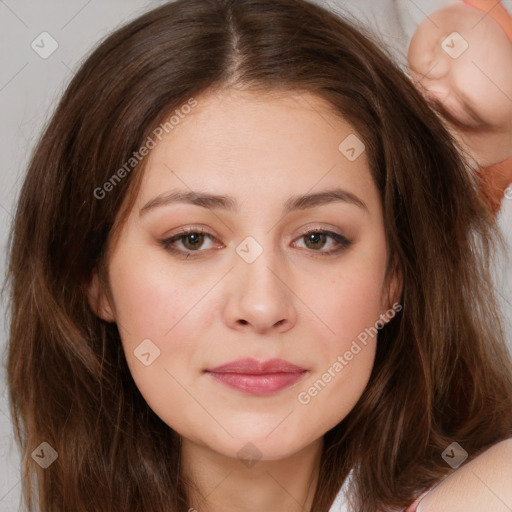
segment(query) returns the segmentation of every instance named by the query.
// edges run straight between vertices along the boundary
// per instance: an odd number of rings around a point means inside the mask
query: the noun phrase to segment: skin
[[[232,90],[198,97],[198,106],[151,151],[136,203],[108,256],[108,276],[113,298],[109,301],[95,273],[89,289],[91,305],[102,319],[118,323],[127,362],[136,384],[152,410],[183,437],[181,470],[197,484],[198,492],[192,492],[190,507],[216,512],[232,510],[248,512],[309,510],[316,485],[324,433],[340,422],[357,403],[369,379],[376,351],[374,338],[307,404],[298,403],[298,395],[319,379],[365,328],[372,327],[400,296],[401,286],[398,274],[386,280],[387,251],[381,202],[364,153],[351,162],[337,148],[354,129],[344,120],[334,115],[328,104],[313,96],[288,93],[258,95]],[[278,356],[308,370],[299,383],[267,396],[255,396],[224,386],[203,370],[249,355],[261,361]],[[232,196],[240,204],[237,212],[179,203],[153,208],[140,215],[141,208],[152,199],[173,189],[201,191]],[[365,203],[366,209],[344,200],[283,214],[283,204],[291,196],[337,188],[349,191]],[[194,254],[181,257],[166,250],[160,241],[177,234],[180,228],[200,225],[213,236],[197,243]],[[321,254],[340,246],[330,237],[308,245],[303,230],[330,230],[346,236],[353,244],[331,256]],[[133,353],[142,340],[150,338],[161,354],[150,366],[144,366]],[[248,263],[234,250],[248,235],[254,238],[264,251],[254,262]],[[249,442],[257,448],[261,460],[249,468],[237,453]],[[174,242],[175,249],[192,252],[190,239]]]
[[[479,10],[461,3],[457,3],[446,8],[436,11],[421,23],[411,41],[408,53],[408,60],[411,76],[429,100],[440,105],[447,125],[466,151],[480,166],[487,167],[508,160],[507,172],[500,168],[491,169],[497,185],[502,188],[503,182],[510,183],[512,179],[512,64],[512,45],[497,22]],[[453,58],[442,48],[441,43],[454,32],[458,32],[469,46],[459,57]]]
[[[442,481],[421,499],[417,508],[417,512],[475,512],[479,511],[508,512],[512,509],[512,488],[510,484],[512,477],[512,439],[507,439],[493,446],[471,461],[465,464]]]
[[[234,91],[199,96],[197,107],[151,152],[136,202],[109,253],[108,261],[111,302],[94,273],[89,288],[90,305],[102,319],[118,325],[126,358],[136,385],[153,411],[182,437],[181,469],[199,488],[191,493],[190,507],[200,511],[309,511],[317,482],[323,434],[342,420],[353,408],[368,382],[375,354],[375,340],[369,342],[307,406],[298,402],[297,395],[318,380],[366,327],[373,326],[400,296],[402,287],[399,274],[385,280],[387,254],[381,205],[364,152],[352,163],[338,151],[338,144],[355,129],[332,113],[327,105],[313,95],[266,95],[262,97]],[[299,383],[269,396],[257,397],[224,386],[205,374],[203,370],[247,355],[262,360],[278,356],[309,370]],[[198,190],[233,196],[239,203],[239,212],[209,209],[187,204],[169,204],[138,214],[150,200],[173,189]],[[488,450],[472,462],[482,480],[512,502],[509,486],[511,444],[506,456],[502,450]],[[347,202],[335,202],[282,215],[282,206],[290,196],[334,188],[340,187],[360,197],[368,210]],[[422,499],[420,512],[441,511],[438,503],[467,496],[464,511],[478,510],[466,489],[473,484],[468,478],[454,478],[460,469]],[[159,242],[177,233],[179,228],[199,225],[211,232],[215,239],[205,238],[198,254],[182,258],[167,251]],[[332,238],[308,247],[302,233],[306,229],[328,229],[345,235],[353,244],[334,256],[317,254],[337,246]],[[264,251],[252,264],[245,261],[234,250],[248,235],[255,238]],[[147,367],[133,354],[143,339],[149,338],[160,349],[160,355]],[[257,448],[260,458],[255,465],[247,466],[237,453],[249,442]],[[191,246],[183,240],[174,243],[183,251]]]

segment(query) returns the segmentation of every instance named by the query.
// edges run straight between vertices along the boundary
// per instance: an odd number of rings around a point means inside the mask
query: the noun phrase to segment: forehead
[[[283,202],[282,197],[306,192],[316,187],[343,186],[367,197],[370,202],[378,199],[369,168],[364,143],[349,122],[336,113],[331,105],[323,99],[309,93],[284,92],[260,93],[230,90],[205,94],[195,98],[197,105],[180,119],[173,129],[163,135],[149,155],[140,191],[138,204],[165,190],[179,188],[225,193],[229,190],[242,199],[258,195],[260,200]]]

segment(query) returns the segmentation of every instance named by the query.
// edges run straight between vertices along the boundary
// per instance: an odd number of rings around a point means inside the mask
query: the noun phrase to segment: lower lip
[[[223,373],[207,372],[215,379],[228,386],[247,393],[255,395],[268,395],[293,385],[301,379],[308,371],[304,371],[299,373],[273,373],[257,375],[253,374],[227,373]]]

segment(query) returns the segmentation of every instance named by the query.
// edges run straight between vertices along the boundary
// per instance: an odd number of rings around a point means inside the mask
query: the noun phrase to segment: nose
[[[278,333],[286,332],[294,326],[297,319],[297,314],[294,303],[295,298],[288,272],[284,270],[286,265],[279,265],[273,251],[269,250],[264,250],[253,263],[248,263],[237,256],[236,266],[230,274],[228,285],[228,298],[224,312],[226,325],[235,330],[264,334],[273,332]]]

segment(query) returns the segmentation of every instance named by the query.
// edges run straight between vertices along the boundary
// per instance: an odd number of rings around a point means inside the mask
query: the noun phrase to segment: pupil
[[[325,235],[321,233],[315,233],[308,235],[307,239],[309,240],[307,241],[313,245],[317,244],[322,241],[322,239]]]
[[[187,239],[186,239],[189,244],[193,246],[197,245],[200,240],[200,238],[203,236],[200,234],[195,233],[187,235]]]

